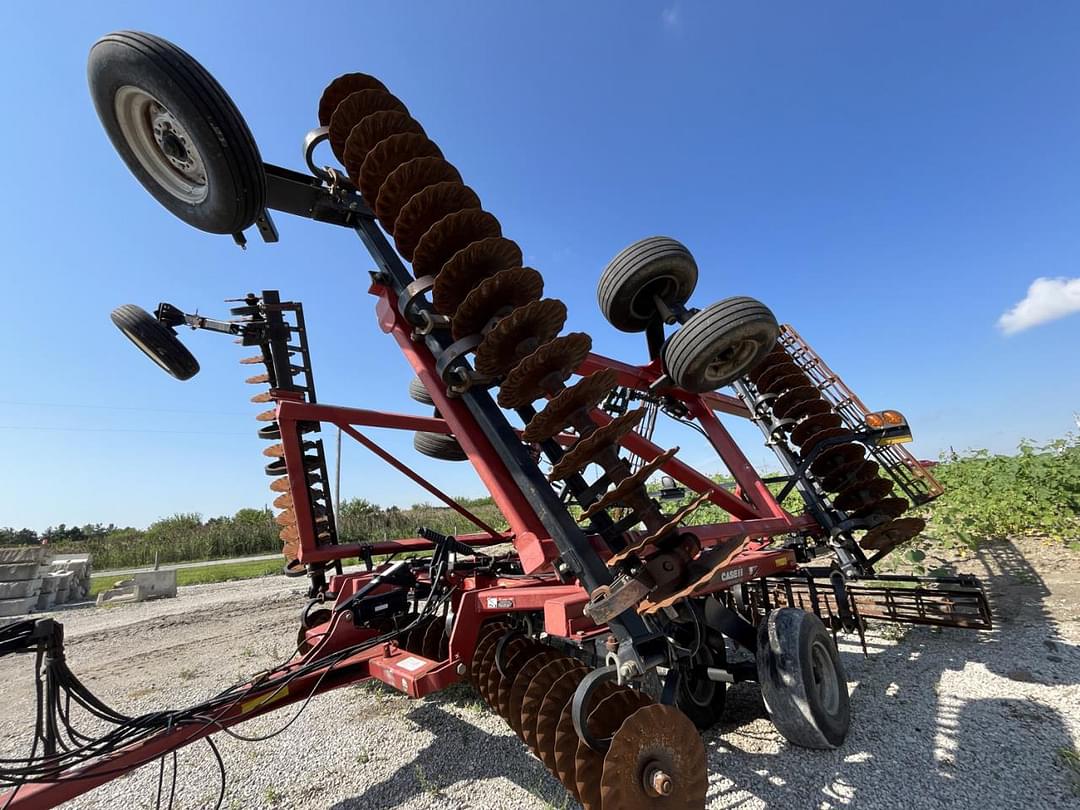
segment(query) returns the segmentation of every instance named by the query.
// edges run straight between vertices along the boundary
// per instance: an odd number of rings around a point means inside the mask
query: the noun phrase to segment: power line
[[[250,433],[237,431],[231,432],[197,431],[120,428],[67,427],[49,426],[0,425],[0,430],[36,431],[94,433],[145,433],[168,434],[224,436],[250,436]]]
[[[242,412],[183,409],[157,408],[79,403],[75,404],[69,403],[21,401],[9,400],[0,400],[0,405],[8,405],[38,407],[54,407],[72,409],[87,409],[154,412],[163,413],[175,413],[207,415],[250,416]]]

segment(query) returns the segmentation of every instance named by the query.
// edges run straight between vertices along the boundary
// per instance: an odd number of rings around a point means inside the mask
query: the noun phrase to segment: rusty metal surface
[[[705,806],[708,780],[706,751],[700,733],[686,715],[672,706],[650,705],[639,709],[625,719],[616,732],[603,762],[603,769],[599,784],[601,801],[599,807],[623,810],[698,810]]]

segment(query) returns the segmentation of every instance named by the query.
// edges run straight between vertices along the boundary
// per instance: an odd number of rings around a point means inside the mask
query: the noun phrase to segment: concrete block
[[[40,588],[40,593],[46,593],[55,594],[57,586],[59,582],[59,577],[48,573],[41,577]]]
[[[9,599],[0,599],[0,617],[20,616],[29,613],[37,603],[37,596]]]
[[[4,582],[0,583],[0,599],[12,599],[19,598],[36,597],[40,591],[41,579],[32,579],[10,582]]]
[[[135,601],[143,601],[147,599],[176,597],[177,593],[176,570],[164,570],[134,574],[134,593]]]
[[[38,570],[40,566],[38,562],[30,562],[28,563],[6,563],[0,564],[0,582],[6,582],[27,580],[31,580],[38,577]]]
[[[48,550],[47,546],[36,545],[34,546],[28,546],[8,547],[0,548],[0,564],[13,563],[35,563],[39,564],[44,561]]]
[[[57,584],[55,594],[55,604],[60,605],[69,602],[69,596],[73,579],[73,575],[69,572],[59,572],[50,576],[57,578]]]
[[[55,591],[43,591],[38,594],[35,610],[40,611],[46,611],[53,608],[55,601]]]

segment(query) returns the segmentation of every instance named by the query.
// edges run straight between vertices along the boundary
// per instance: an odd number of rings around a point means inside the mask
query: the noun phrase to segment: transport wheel
[[[111,314],[111,320],[131,342],[159,366],[172,376],[182,381],[192,378],[199,370],[199,364],[192,354],[180,341],[173,330],[160,322],[144,309],[134,305],[124,305],[115,309]]]
[[[408,389],[410,398],[423,404],[434,405],[434,401],[420,378],[416,375],[409,383]]]
[[[605,268],[598,283],[597,296],[601,311],[610,324],[623,332],[643,332],[659,314],[654,299],[655,295],[668,304],[684,304],[695,289],[698,276],[697,265],[687,248],[676,240],[662,236],[654,236],[633,243],[618,253]]]
[[[850,708],[847,681],[833,641],[821,620],[807,611],[791,607],[772,610],[758,629],[757,670],[763,698],[774,725],[787,740],[802,747],[817,749],[833,749],[844,741],[850,725]]]
[[[452,436],[445,434],[426,432],[415,432],[413,444],[416,450],[425,455],[436,459],[450,461],[462,461],[467,460],[468,456],[456,439]]]
[[[251,226],[266,204],[266,179],[258,148],[242,116],[224,90],[192,56],[166,40],[141,32],[121,31],[104,36],[91,47],[87,70],[91,94],[99,117],[116,150],[142,185],[166,208],[189,225],[204,231],[223,234],[236,234]]]
[[[711,680],[702,673],[699,677],[692,677],[692,673],[686,672],[680,679],[676,696],[676,706],[693,721],[697,728],[704,730],[711,728],[722,718],[726,703],[726,683]],[[723,667],[726,663],[726,653],[723,649],[719,650],[703,647],[693,660],[694,668]]]
[[[710,391],[730,383],[757,365],[775,344],[780,330],[773,314],[762,302],[746,297],[732,297],[717,302],[691,316],[665,343],[662,354],[664,368],[677,386],[693,393]]]

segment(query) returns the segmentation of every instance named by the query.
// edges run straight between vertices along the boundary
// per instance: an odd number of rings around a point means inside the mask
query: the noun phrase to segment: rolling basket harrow
[[[89,67],[91,92],[105,129],[132,172],[165,207],[196,228],[237,238],[253,224],[268,243],[278,240],[270,209],[355,230],[376,263],[369,287],[380,329],[393,337],[416,376],[409,392],[431,415],[386,413],[317,403],[302,306],[268,290],[235,300],[228,319],[214,320],[161,303],[154,314],[128,304],[112,313],[117,327],[160,366],[180,380],[196,374],[199,365],[175,335],[180,325],[228,334],[256,352],[245,357],[259,421],[287,573],[311,581],[292,660],[197,706],[130,719],[96,701],[63,662],[61,626],[48,619],[0,629],[0,651],[36,651],[43,691],[32,755],[0,766],[8,807],[50,807],[192,741],[318,692],[373,678],[417,698],[466,679],[564,786],[588,809],[703,808],[708,780],[701,730],[720,719],[727,683],[757,681],[776,729],[795,744],[828,749],[842,744],[850,722],[847,684],[834,641],[837,631],[862,633],[865,618],[983,629],[991,623],[985,595],[974,578],[879,577],[874,563],[920,534],[924,521],[904,514],[942,494],[939,484],[903,447],[910,429],[898,411],[869,411],[796,332],[755,299],[733,296],[700,309],[689,306],[699,271],[687,248],[667,236],[643,239],[620,252],[599,277],[598,305],[616,330],[645,333],[650,360],[637,366],[594,354],[588,334],[565,330],[569,314],[498,222],[401,101],[374,77],[354,72],[331,81],[318,103],[318,125],[304,140],[305,174],[264,163],[242,118],[222,88],[191,56],[157,36],[119,31],[93,45]],[[472,534],[449,537],[421,527],[415,538],[371,543],[338,535],[320,431],[334,425],[476,525]],[[360,432],[366,426],[413,431],[416,450],[437,460],[470,462],[507,520],[506,532],[489,525]],[[693,425],[707,438],[735,482],[730,490],[678,459],[678,450],[651,441],[657,415]],[[784,475],[763,480],[716,416],[751,419],[776,454]],[[646,484],[659,473],[691,494],[669,510]],[[75,730],[71,701],[115,730],[96,737]],[[704,503],[728,513],[725,522],[688,525]],[[314,150],[325,142],[343,169],[317,166]],[[797,515],[781,506],[793,491],[805,507]],[[364,561],[363,571],[342,569],[349,557]]]

